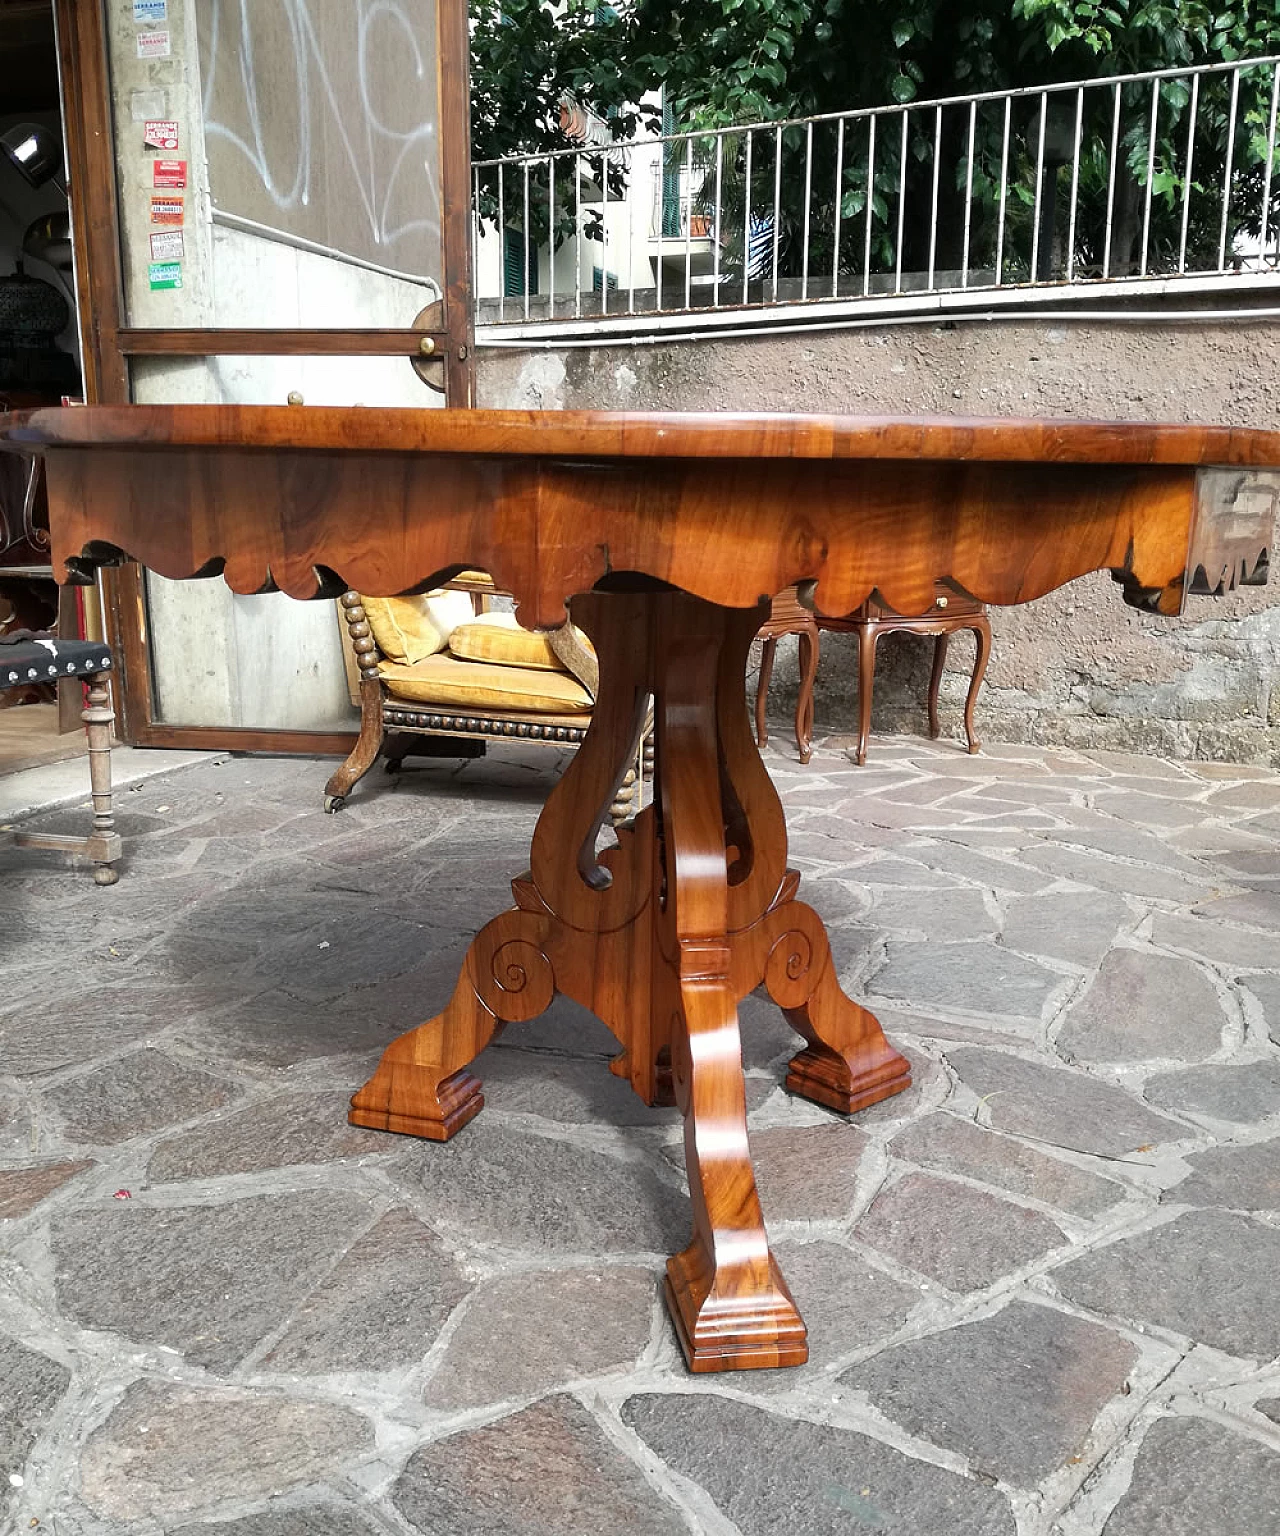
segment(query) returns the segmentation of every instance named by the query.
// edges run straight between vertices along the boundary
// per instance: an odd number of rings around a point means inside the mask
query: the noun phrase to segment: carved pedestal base
[[[447,1140],[484,1106],[479,1082],[465,1069],[505,1024],[534,1018],[560,991],[597,1014],[624,1048],[613,1066],[647,1103],[675,1101],[682,1110],[695,1235],[689,1247],[669,1261],[665,1293],[689,1364],[696,1371],[792,1365],[807,1359],[806,1331],[768,1246],[748,1149],[737,1003],[761,984],[807,1043],[788,1066],[787,1088],[844,1113],[870,1105],[909,1086],[910,1066],[887,1042],[876,1019],[841,992],[821,919],[795,897],[800,877],[787,869],[783,810],[750,734],[744,688],[746,653],[762,616],[759,611],[721,609],[677,591],[590,594],[574,601],[573,619],[594,638],[600,659],[601,691],[588,737],[545,807],[534,834],[530,873],[513,882],[514,907],[482,928],[470,949],[451,1002],[440,1015],[391,1043],[372,1079],[352,1098],[354,1124]],[[618,784],[633,758],[651,698],[657,737],[655,803],[617,832],[618,846],[596,855],[597,840]]]

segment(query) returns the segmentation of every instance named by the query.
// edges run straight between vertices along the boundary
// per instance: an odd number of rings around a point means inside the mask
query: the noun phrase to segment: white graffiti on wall
[[[273,206],[282,213],[309,208],[314,196],[333,199],[338,186],[355,190],[368,241],[387,251],[415,232],[438,236],[438,219],[408,214],[395,223],[393,210],[439,209],[437,125],[429,117],[400,128],[385,119],[374,83],[375,72],[395,80],[396,90],[382,93],[399,107],[435,97],[431,84],[435,60],[424,49],[407,7],[398,0],[275,0],[277,17],[287,25],[290,45],[262,53],[255,45],[251,13],[272,0],[204,0],[201,10],[204,127],[207,140],[222,140],[238,149]],[[291,95],[296,109],[296,129],[282,143],[279,125],[281,99]],[[244,120],[238,128],[220,118],[234,101]],[[264,109],[271,108],[276,134],[268,135]],[[338,149],[345,167],[332,165],[333,150]],[[348,46],[334,47],[338,35]],[[355,67],[340,73],[344,61]]]

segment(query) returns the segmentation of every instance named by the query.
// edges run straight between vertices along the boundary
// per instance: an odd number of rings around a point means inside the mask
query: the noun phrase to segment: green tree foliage
[[[781,271],[797,271],[806,243],[813,268],[861,274],[868,249],[873,272],[945,266],[991,267],[999,240],[1005,277],[1031,276],[1032,249],[1049,243],[1041,203],[1053,200],[1053,180],[1039,182],[1039,96],[1021,98],[1010,111],[1008,148],[1002,103],[970,117],[966,108],[920,111],[879,120],[873,158],[867,122],[752,134],[748,185],[746,135],[711,136],[719,129],[956,95],[1249,58],[1280,51],[1280,0],[804,0],[639,0],[625,13],[603,7],[556,12],[537,0],[474,0],[473,107],[476,157],[559,146],[557,102],[565,95],[615,112],[614,131],[624,138],[644,116],[635,105],[645,90],[661,87],[681,126],[697,132],[698,158],[709,168],[704,197],[713,198],[713,162],[725,212],[726,261],[741,260],[744,231],[753,212],[778,212]],[[1121,89],[1118,150],[1112,170],[1115,99],[1110,91],[1087,91],[1081,113],[1074,260],[1087,271],[1102,268],[1109,191],[1115,183],[1108,270],[1123,273],[1137,264],[1144,227],[1152,270],[1215,261],[1222,230],[1221,181],[1230,139],[1234,178],[1228,210],[1228,238],[1257,224],[1268,145],[1272,75],[1266,68],[1242,74],[1233,121],[1230,77],[1206,77],[1198,92],[1189,177],[1186,170],[1192,92],[1184,79],[1159,85],[1152,151],[1152,85],[1139,82]],[[1075,138],[1076,94],[1058,96],[1046,122],[1046,136]],[[1055,249],[1062,260],[1065,235],[1060,220]]]

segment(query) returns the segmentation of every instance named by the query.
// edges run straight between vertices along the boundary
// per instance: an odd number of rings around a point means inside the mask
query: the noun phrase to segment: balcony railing
[[[1106,294],[1131,296],[1280,287],[1280,156],[1277,151],[1280,56],[1190,69],[1159,71],[699,131],[473,164],[475,249],[482,323],[505,335],[625,330],[681,330],[803,315],[946,311]],[[519,231],[525,269],[513,283],[508,266],[483,261],[495,229]]]

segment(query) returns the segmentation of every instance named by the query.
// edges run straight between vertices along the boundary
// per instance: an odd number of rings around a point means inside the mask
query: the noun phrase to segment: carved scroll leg
[[[771,998],[781,1007],[789,1023],[809,1044],[790,1061],[785,1086],[790,1091],[847,1114],[903,1091],[911,1085],[911,1063],[890,1045],[874,1015],[847,997],[840,986],[821,919],[805,903],[793,902],[780,910],[778,927],[784,928],[770,950],[763,980]]]
[[[985,616],[978,616],[971,626],[975,639],[975,662],[964,710],[964,720],[969,754],[975,754],[979,751],[981,743],[975,736],[973,718],[976,701],[989,659],[992,645],[990,625]]]
[[[675,593],[667,601],[667,622],[657,628],[659,656],[655,666],[663,846],[667,894],[661,922],[655,1002],[672,1021],[671,1046],[674,1085],[685,1123],[685,1150],[694,1219],[693,1242],[668,1262],[666,1295],[689,1366],[696,1372],[798,1364],[807,1359],[806,1331],[769,1250],[747,1142],[745,1096],[728,924],[728,860],[717,715],[721,658],[727,644],[736,644],[740,618]],[[733,686],[741,688],[742,667],[734,651]]]
[[[936,637],[932,667],[928,691],[928,709],[929,731],[931,739],[937,739],[940,734],[940,727],[938,706],[941,684],[943,678],[950,637],[948,633],[944,632]]]
[[[768,1245],[747,1141],[745,1095],[736,1009],[727,988],[719,981],[684,981],[681,988],[683,1028],[677,1027],[675,1087],[685,1118],[685,1152],[694,1218],[694,1241],[667,1263],[666,1298],[690,1369],[699,1372],[795,1365],[808,1360],[806,1330]]]
[[[483,928],[471,945],[452,998],[442,1013],[391,1042],[371,1079],[352,1097],[349,1123],[442,1141],[448,1140],[484,1107],[480,1082],[466,1068],[506,1023],[533,1019],[549,1005],[555,990],[551,965],[544,951],[546,918],[514,910],[501,915]]]

